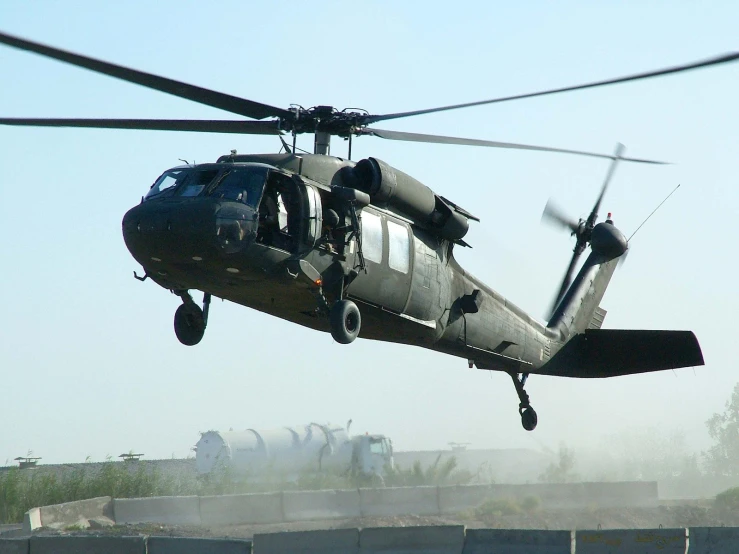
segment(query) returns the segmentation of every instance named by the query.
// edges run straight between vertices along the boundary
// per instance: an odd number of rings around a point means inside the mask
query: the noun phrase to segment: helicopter
[[[277,136],[284,153],[241,154],[234,150],[211,163],[179,165],[164,172],[123,218],[122,231],[127,248],[145,272],[137,280],[150,280],[178,296],[182,302],[174,314],[174,332],[181,343],[191,347],[203,340],[213,296],[328,334],[338,343],[351,344],[357,337],[423,347],[465,359],[470,367],[505,372],[511,377],[518,396],[522,427],[531,432],[539,420],[524,386],[531,374],[578,378],[601,378],[703,365],[701,347],[691,331],[604,329],[600,302],[616,268],[629,249],[629,242],[610,216],[598,223],[599,210],[618,163],[665,163],[627,156],[620,144],[612,154],[380,129],[372,126],[378,122],[645,79],[737,61],[739,52],[689,64],[574,86],[436,108],[377,115],[354,109],[339,110],[330,106],[280,108],[196,86],[0,33],[2,44],[224,110],[249,119],[220,120],[0,118],[3,125],[184,131]],[[402,171],[375,157],[352,161],[352,138],[366,136],[391,140],[541,151],[609,159],[608,172],[589,217],[575,221],[548,204],[543,216],[568,230],[576,240],[573,253],[546,323],[540,322],[465,270],[455,261],[454,248],[468,247],[465,237],[476,216]],[[349,141],[346,159],[330,154],[331,137],[337,136]],[[314,134],[314,153],[297,152],[296,136],[307,133]],[[202,302],[196,302],[190,291],[203,292]],[[589,248],[589,254],[576,273],[580,258]]]

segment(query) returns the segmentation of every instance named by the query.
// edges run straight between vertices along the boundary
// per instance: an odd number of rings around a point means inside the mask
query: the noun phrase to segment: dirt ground
[[[351,528],[420,526],[435,525],[465,525],[469,528],[488,528],[569,530],[573,529],[670,528],[709,526],[739,526],[739,512],[722,512],[705,505],[675,505],[652,508],[563,510],[537,511],[529,514],[495,515],[477,518],[471,513],[445,517],[427,516],[373,517],[288,523],[215,526],[170,526],[155,524],[118,525],[104,529],[79,531],[67,531],[37,530],[38,534],[56,534],[155,535],[197,537],[216,537],[251,538],[254,534],[263,533]]]

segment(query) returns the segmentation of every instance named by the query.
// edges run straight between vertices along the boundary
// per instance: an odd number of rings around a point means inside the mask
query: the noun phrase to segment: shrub
[[[717,495],[715,499],[715,507],[719,509],[731,511],[739,511],[739,487],[735,487],[727,490]]]
[[[502,499],[495,499],[486,501],[474,510],[474,515],[479,519],[487,519],[493,517],[521,514],[521,507],[514,499],[508,498],[504,498]]]

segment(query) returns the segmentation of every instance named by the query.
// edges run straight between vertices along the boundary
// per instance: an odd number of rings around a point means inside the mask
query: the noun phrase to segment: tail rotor
[[[576,239],[572,257],[564,276],[558,292],[550,308],[549,316],[552,316],[564,297],[572,282],[575,268],[580,257],[592,239],[601,203],[613,177],[615,170],[625,151],[625,146],[619,143],[616,147],[609,169],[599,195],[587,219],[576,222],[567,216],[549,200],[542,215],[542,221],[546,221],[569,230]]]

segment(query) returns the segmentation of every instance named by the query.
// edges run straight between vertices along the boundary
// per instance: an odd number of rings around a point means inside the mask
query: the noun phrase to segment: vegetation
[[[551,462],[549,465],[539,477],[539,481],[546,483],[565,483],[574,482],[579,480],[578,474],[574,472],[575,462],[575,454],[573,449],[567,447],[562,443],[559,448],[558,457],[557,462]]]
[[[727,401],[724,413],[715,413],[706,423],[709,435],[715,443],[704,455],[705,466],[708,473],[716,476],[739,477],[739,382],[734,387],[731,398]]]
[[[715,501],[715,507],[721,510],[730,511],[739,511],[739,487],[735,487],[727,490],[717,495]]]
[[[393,468],[386,468],[386,475],[384,479],[386,486],[422,486],[453,485],[468,484],[474,480],[476,476],[469,471],[457,469],[458,464],[457,459],[453,455],[441,464],[441,454],[439,454],[434,463],[424,470],[418,460],[410,468],[404,469],[397,465]]]
[[[179,494],[192,494],[193,490],[190,484],[179,481],[173,478],[166,478],[142,465],[136,471],[132,471],[123,463],[106,462],[96,473],[90,473],[83,470],[74,470],[61,475],[41,471],[37,468],[29,470],[12,469],[0,476],[0,523],[20,522],[29,508],[103,496],[128,497],[151,496]]]
[[[440,457],[430,466],[424,469],[418,461],[409,469],[389,469],[385,478],[326,472],[318,474],[306,471],[291,480],[278,473],[255,479],[248,475],[238,475],[224,467],[205,477],[165,475],[143,461],[127,462],[107,461],[94,470],[77,469],[61,473],[52,473],[41,466],[31,469],[14,468],[0,475],[0,523],[16,523],[22,521],[24,513],[34,507],[105,496],[124,498],[163,496],[232,494],[289,490],[349,489],[361,487],[462,484],[470,482],[475,476],[468,472],[457,469],[457,460],[453,456],[441,464]]]

